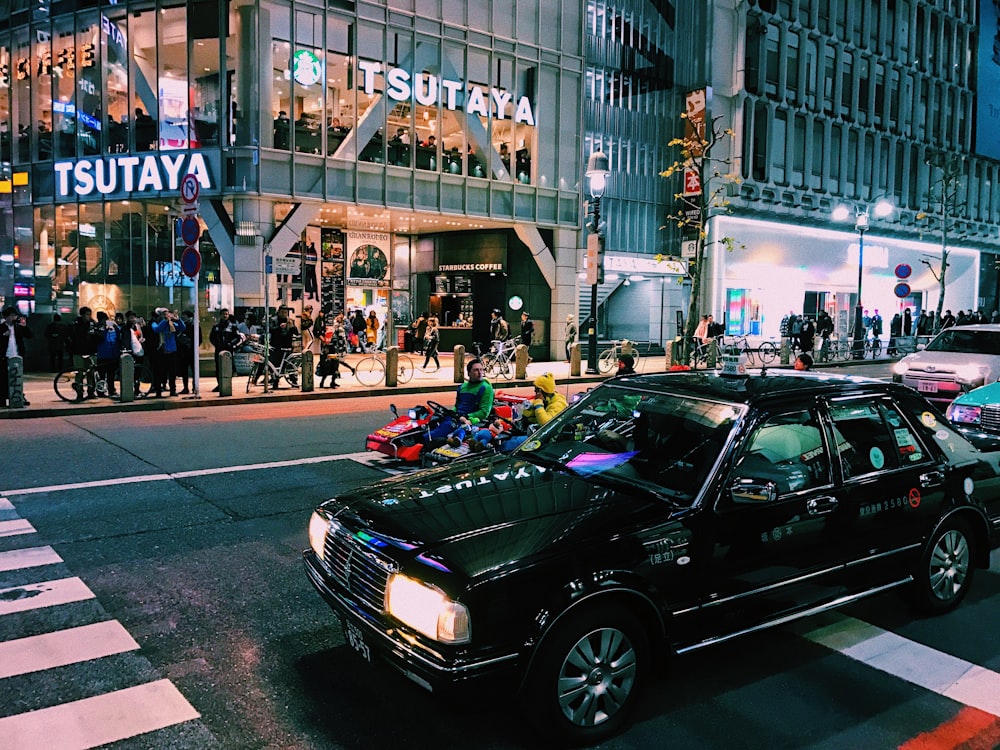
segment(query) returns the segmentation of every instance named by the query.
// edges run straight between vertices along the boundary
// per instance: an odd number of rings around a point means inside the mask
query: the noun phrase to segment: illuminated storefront
[[[523,296],[544,322],[555,291],[557,266],[575,268],[580,199],[581,28],[580,8],[568,0],[523,2],[516,22],[461,3],[460,27],[418,16],[405,0],[391,13],[381,4],[366,5],[357,15],[298,3],[254,2],[235,4],[190,0],[185,2],[131,3],[60,14],[60,5],[14,4],[9,20],[0,23],[0,160],[11,191],[0,195],[0,241],[12,249],[9,271],[19,285],[1,289],[41,326],[52,312],[74,314],[81,305],[113,312],[167,305],[191,308],[194,285],[179,272],[180,178],[191,173],[199,180],[202,265],[196,304],[206,324],[221,305],[244,309],[286,305],[297,315],[307,303],[318,309],[393,311],[397,326],[431,305],[430,273],[420,269],[422,248],[448,248],[465,262],[479,262],[477,243],[455,239],[474,232],[511,246],[520,287],[508,289],[508,275],[494,275],[490,297]],[[265,255],[279,267],[265,285]]]

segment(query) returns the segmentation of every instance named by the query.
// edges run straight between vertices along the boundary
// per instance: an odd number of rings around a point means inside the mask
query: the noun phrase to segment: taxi
[[[739,377],[696,371],[615,378],[587,393],[508,456],[490,455],[378,482],[322,503],[309,520],[310,547],[303,553],[308,578],[343,623],[346,641],[366,662],[383,661],[428,690],[466,694],[474,685],[501,684],[540,730],[563,743],[594,743],[620,730],[663,655],[686,653],[893,589],[905,592],[912,604],[932,613],[948,612],[965,598],[977,568],[985,568],[1000,535],[1000,476],[995,454],[980,453],[935,408],[908,387],[867,379],[791,371]]]

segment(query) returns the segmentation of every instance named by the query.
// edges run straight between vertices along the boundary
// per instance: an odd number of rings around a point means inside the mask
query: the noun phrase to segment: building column
[[[579,331],[581,324],[578,311],[579,295],[579,280],[578,276],[583,250],[579,247],[580,231],[560,228],[553,231],[553,244],[552,251],[555,261],[555,271],[556,283],[552,293],[552,302],[550,314],[550,358],[562,362],[565,358],[565,324],[567,315],[573,314]],[[581,335],[578,331],[577,341],[581,341]]]

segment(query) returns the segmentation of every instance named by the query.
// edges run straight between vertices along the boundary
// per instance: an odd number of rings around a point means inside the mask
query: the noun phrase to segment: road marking
[[[257,471],[346,460],[360,460],[373,454],[366,452],[339,454],[244,465],[237,465],[205,469],[118,478],[38,487],[0,490],[0,494],[11,495],[28,495],[112,486],[136,483],[163,481],[248,471]]]
[[[12,510],[15,508],[10,501],[6,498],[0,498],[0,510]]]
[[[63,666],[139,649],[139,645],[118,621],[112,620],[43,634],[0,643],[0,679]]]
[[[5,521],[0,521],[0,537],[14,536],[22,534],[35,533],[35,528],[26,520],[20,519]]]
[[[1000,742],[1000,721],[994,715],[964,706],[956,716],[932,730],[920,734],[899,746],[899,750],[933,750],[941,748],[978,748],[997,747]]]
[[[810,641],[831,649],[861,663],[966,705],[1000,717],[1000,674],[853,618],[835,614],[821,616],[827,624],[811,629],[804,622],[791,628]]]
[[[22,612],[95,598],[93,592],[77,577],[56,580],[5,589],[0,589],[0,615]]]
[[[6,746],[20,750],[83,750],[126,739],[194,719],[200,716],[169,680],[165,679],[113,692],[0,719],[0,734]]]
[[[0,552],[0,572],[10,571],[62,562],[62,558],[49,546],[43,546]]]

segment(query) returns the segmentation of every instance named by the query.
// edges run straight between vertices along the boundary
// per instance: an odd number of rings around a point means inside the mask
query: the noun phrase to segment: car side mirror
[[[733,502],[739,504],[764,504],[773,502],[777,496],[777,485],[772,481],[753,478],[739,478],[730,486],[730,495]]]

